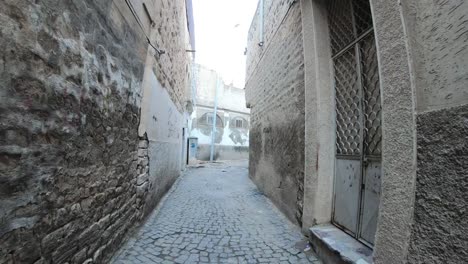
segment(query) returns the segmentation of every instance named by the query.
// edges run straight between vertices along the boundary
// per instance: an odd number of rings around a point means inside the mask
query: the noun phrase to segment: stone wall
[[[172,101],[176,106],[179,112],[184,112],[186,109],[186,103],[191,100],[189,73],[192,66],[188,56],[185,50],[190,50],[189,40],[190,36],[187,30],[187,21],[185,5],[186,0],[151,0],[156,11],[154,15],[155,28],[153,36],[155,44],[167,53],[157,59],[152,66],[158,80],[168,93]]]
[[[28,1],[5,0],[0,3],[0,119],[0,263],[105,263],[124,240],[129,230],[151,210],[158,200],[147,203],[148,197],[160,197],[168,187],[158,188],[158,183],[149,184],[151,168],[156,161],[152,159],[147,136],[138,134],[142,96],[142,78],[147,57],[148,47],[145,37],[123,1],[119,0],[81,1]],[[158,33],[154,43],[167,52],[156,60],[155,72],[175,105],[182,113],[187,99],[188,81],[185,30],[185,1],[144,1],[155,8],[151,9]],[[166,155],[181,155],[180,151]],[[145,27],[150,33],[155,30]]]
[[[263,192],[292,220],[299,224],[302,216],[302,210],[304,175],[304,67],[302,41],[301,13],[299,4],[294,1],[264,1],[264,42],[262,47],[258,45],[259,27],[257,23],[259,14],[258,10],[251,27],[248,39],[246,96],[247,104],[251,109],[250,144],[250,155],[249,172],[250,176],[259,188]]]

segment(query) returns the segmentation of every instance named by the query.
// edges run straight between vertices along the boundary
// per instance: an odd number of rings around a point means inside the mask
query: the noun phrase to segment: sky
[[[196,62],[218,72],[221,76],[226,84],[233,83],[235,87],[244,88],[245,82],[245,58],[244,51],[246,47],[248,31],[257,6],[258,0],[193,0],[193,8],[195,29]]]

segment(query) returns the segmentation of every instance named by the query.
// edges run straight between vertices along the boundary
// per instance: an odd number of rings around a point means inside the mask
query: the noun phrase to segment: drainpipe
[[[264,45],[264,0],[260,0],[259,12],[260,28],[260,40],[258,44],[260,47]]]
[[[213,120],[211,136],[211,141],[210,158],[210,162],[212,162],[214,157],[214,149],[216,134],[216,128],[217,114],[218,94],[218,88],[220,84],[220,81],[218,75],[217,78],[215,90],[214,107],[213,116]]]

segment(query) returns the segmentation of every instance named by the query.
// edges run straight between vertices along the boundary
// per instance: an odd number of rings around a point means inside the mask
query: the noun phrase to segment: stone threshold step
[[[332,224],[326,224],[322,225],[318,225],[310,228],[310,237],[309,239],[313,249],[322,261],[326,264],[369,264],[373,263],[372,258],[373,251],[369,248],[361,243],[360,242]]]

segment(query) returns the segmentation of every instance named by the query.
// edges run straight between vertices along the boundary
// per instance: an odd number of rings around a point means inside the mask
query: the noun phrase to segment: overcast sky
[[[227,84],[233,83],[236,87],[244,88],[245,70],[245,61],[244,50],[246,47],[247,36],[250,25],[257,6],[258,0],[193,0],[193,7],[195,26],[196,62],[216,71],[219,73]]]

